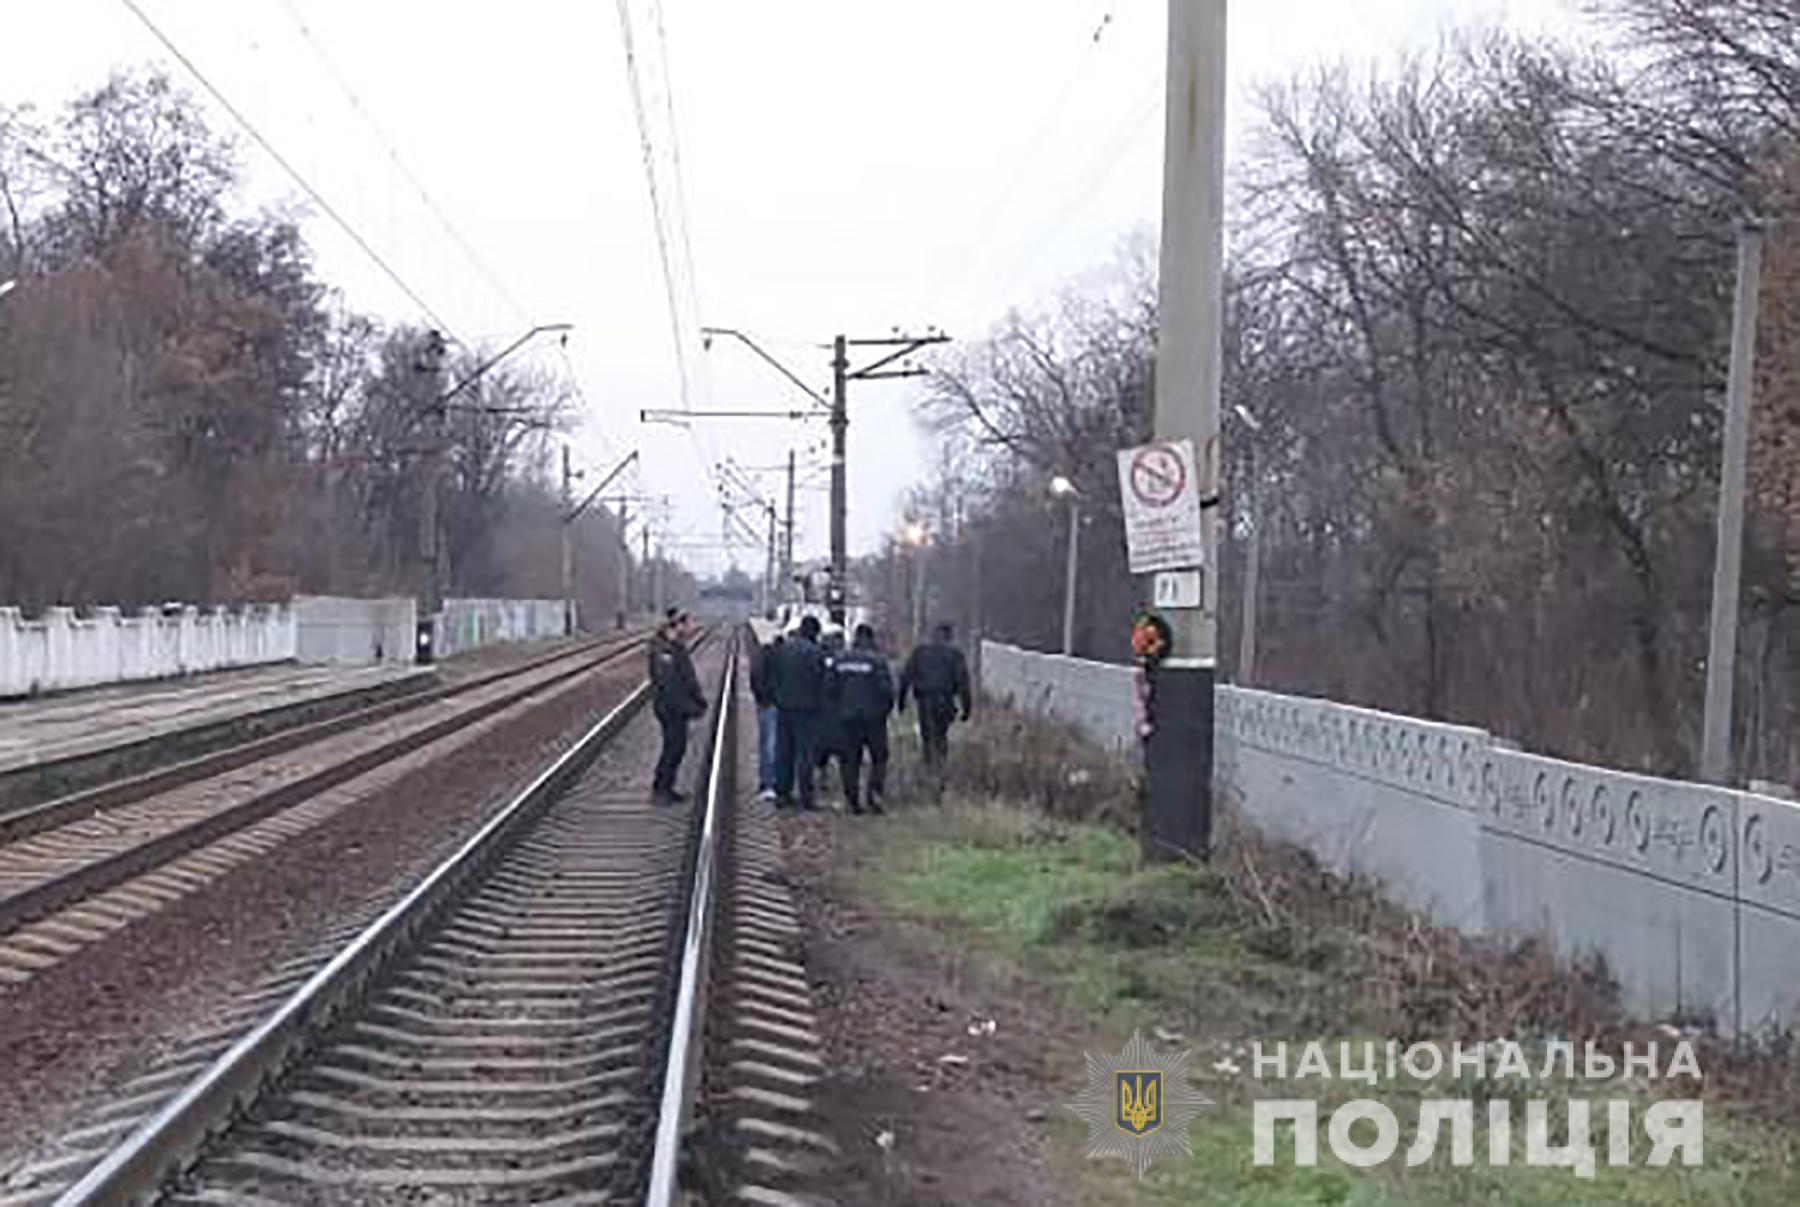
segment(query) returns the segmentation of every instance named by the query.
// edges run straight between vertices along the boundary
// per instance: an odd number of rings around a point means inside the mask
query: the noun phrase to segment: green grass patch
[[[1109,826],[1051,819],[1027,810],[954,799],[944,806],[903,809],[856,840],[861,890],[939,941],[955,943],[1051,998],[1092,1028],[1092,1049],[1117,1048],[1133,1029],[1179,1031],[1178,1047],[1193,1047],[1202,1091],[1217,1102],[1194,1123],[1192,1160],[1160,1163],[1140,1185],[1120,1165],[1101,1165],[1095,1175],[1096,1201],[1147,1204],[1711,1204],[1800,1204],[1800,1155],[1790,1134],[1708,1103],[1705,1165],[1699,1169],[1647,1168],[1641,1125],[1631,1166],[1611,1168],[1598,1138],[1596,1177],[1585,1180],[1566,1170],[1523,1166],[1524,1097],[1561,1095],[1565,1088],[1533,1082],[1514,1108],[1514,1164],[1497,1168],[1486,1163],[1486,1120],[1477,1107],[1476,1164],[1450,1166],[1447,1129],[1434,1160],[1412,1168],[1399,1156],[1371,1170],[1334,1162],[1323,1126],[1336,1103],[1369,1096],[1386,1103],[1400,1119],[1402,1155],[1413,1138],[1419,1090],[1405,1084],[1305,1083],[1266,1086],[1251,1079],[1248,1041],[1288,1039],[1293,1063],[1299,1041],[1320,1039],[1335,1058],[1337,1040],[1405,1035],[1393,1004],[1407,989],[1376,992],[1373,980],[1392,974],[1367,909],[1272,911],[1248,900],[1226,871],[1179,864],[1140,865],[1133,836]],[[1325,1087],[1335,1096],[1320,1103],[1319,1165],[1296,1169],[1284,1141],[1274,1167],[1252,1165],[1252,1099],[1314,1097]],[[1650,1100],[1627,1086],[1573,1089],[1595,1100],[1594,1130],[1599,1135],[1607,1096],[1631,1096],[1634,1122]],[[1082,1145],[1085,1127],[1071,1118],[1055,1129],[1059,1144]],[[1447,1085],[1431,1093],[1458,1098],[1465,1091]],[[1553,1144],[1566,1134],[1559,1122],[1550,1131]]]

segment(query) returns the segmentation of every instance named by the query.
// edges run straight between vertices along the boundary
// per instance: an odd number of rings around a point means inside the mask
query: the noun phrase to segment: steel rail
[[[243,829],[370,771],[632,652],[638,643],[631,642],[537,682],[531,683],[336,762],[331,762],[293,781],[167,831],[13,894],[0,897],[0,934],[6,934],[55,911],[95,895],[193,850]]]
[[[641,632],[617,641],[595,640],[456,683],[419,687],[403,694],[320,720],[302,724],[134,775],[0,813],[0,841],[13,841],[113,808],[132,804],[167,791],[332,737],[351,729],[477,690],[510,677],[526,674],[560,660],[595,654],[594,666],[637,647],[648,634]]]
[[[324,965],[259,1023],[55,1200],[56,1207],[82,1207],[153,1202],[171,1180],[194,1162],[210,1138],[228,1129],[259,1096],[306,1052],[317,1035],[361,1002],[370,986],[513,846],[510,840],[536,822],[586,770],[647,702],[653,689],[644,681],[407,893]],[[731,747],[714,742],[708,791],[708,812],[718,791],[719,769]],[[728,647],[727,700],[735,693],[735,644]]]
[[[411,891],[325,965],[258,1026],[237,1043],[56,1201],[58,1207],[146,1202],[195,1155],[213,1133],[224,1128],[329,1023],[436,917],[440,909],[505,850],[505,838],[530,822],[597,756],[601,748],[636,714],[651,693],[645,682],[596,724]]]
[[[734,635],[728,646],[712,745],[712,757],[688,910],[674,1016],[672,1020],[646,1198],[647,1207],[672,1207],[676,1200],[683,1134],[690,1114],[699,1067],[697,1056],[703,1042],[703,997],[709,953],[720,814],[729,806],[734,779],[738,644]]]

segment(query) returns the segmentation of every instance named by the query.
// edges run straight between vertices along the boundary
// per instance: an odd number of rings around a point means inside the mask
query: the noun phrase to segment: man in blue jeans
[[[804,616],[796,634],[784,640],[773,662],[773,689],[779,715],[776,799],[779,806],[793,805],[793,790],[798,787],[798,805],[803,811],[815,808],[814,779],[818,755],[821,717],[826,701],[827,659],[819,640],[821,626],[816,616]]]
[[[757,713],[758,733],[758,776],[759,798],[766,803],[776,800],[779,726],[779,711],[776,704],[774,672],[783,639],[778,630],[767,645],[758,645],[753,653],[750,682]]]

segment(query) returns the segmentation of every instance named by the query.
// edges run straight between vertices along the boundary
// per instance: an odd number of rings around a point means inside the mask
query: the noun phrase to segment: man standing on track
[[[758,733],[758,778],[759,798],[766,803],[776,800],[778,751],[779,747],[779,714],[775,694],[775,666],[783,640],[782,634],[778,630],[766,645],[758,643],[753,655],[750,679],[752,693],[757,711]]]
[[[773,665],[775,699],[779,713],[776,791],[779,805],[791,806],[797,779],[801,810],[814,809],[814,775],[817,763],[820,722],[825,704],[827,666],[825,652],[818,643],[821,626],[816,616],[808,615],[801,620],[797,633],[782,642]]]
[[[708,706],[688,649],[695,633],[691,616],[677,608],[669,608],[664,622],[648,645],[649,675],[653,691],[653,709],[661,728],[662,744],[653,779],[653,800],[660,805],[669,805],[687,799],[674,785],[686,751],[690,723],[705,713]]]
[[[918,724],[927,774],[935,791],[941,791],[945,772],[948,730],[955,719],[959,703],[962,721],[968,721],[972,711],[972,697],[967,665],[962,652],[952,644],[953,629],[949,624],[941,623],[935,627],[931,642],[914,647],[901,674],[897,703],[901,712],[905,711],[909,694],[916,696],[918,703]]]
[[[887,724],[894,700],[893,682],[887,660],[877,649],[874,630],[867,624],[857,625],[851,648],[835,656],[830,683],[841,743],[838,753],[848,810],[856,815],[864,812],[860,770],[865,750],[869,755],[870,769],[867,796],[867,810],[881,814],[888,757]]]

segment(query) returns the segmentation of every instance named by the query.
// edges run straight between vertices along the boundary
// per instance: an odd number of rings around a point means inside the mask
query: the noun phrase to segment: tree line
[[[1255,532],[1262,554],[1257,684],[1486,727],[1543,752],[1674,774],[1697,763],[1737,223],[1751,214],[1767,222],[1739,667],[1739,766],[1756,776],[1795,782],[1800,764],[1800,20],[1791,0],[1605,0],[1592,46],[1482,30],[1368,76],[1325,67],[1261,91],[1253,140],[1234,177],[1225,302],[1221,669],[1234,676],[1244,551]],[[904,617],[915,564],[923,564],[929,612],[1038,649],[1058,648],[1066,509],[1046,489],[1051,475],[1070,476],[1086,500],[1076,652],[1124,661],[1130,615],[1148,588],[1125,572],[1114,450],[1149,438],[1157,325],[1153,247],[1138,241],[1106,273],[1003,325],[940,367],[921,411],[940,436],[941,465],[912,508],[936,535],[922,554],[898,542],[862,568],[869,587]]]
[[[456,348],[435,380],[420,372],[427,331],[354,312],[319,276],[295,213],[233,206],[244,171],[232,141],[210,126],[200,105],[162,75],[124,72],[47,117],[27,107],[0,108],[0,280],[17,282],[0,300],[0,603],[26,606],[235,602],[284,598],[295,593],[410,594],[417,588],[422,458],[430,433],[432,386],[464,380],[493,348]],[[551,460],[553,437],[578,421],[569,386],[550,373],[509,362],[484,374],[443,410],[440,528],[451,595],[560,596],[560,508]],[[577,524],[577,596],[590,616],[610,615],[620,604],[620,533],[611,513],[595,508]],[[661,568],[672,589],[679,571]]]

